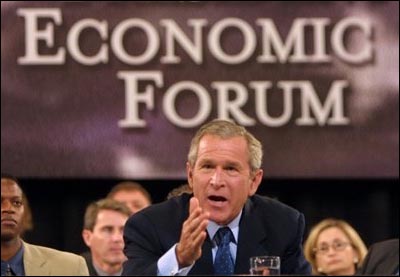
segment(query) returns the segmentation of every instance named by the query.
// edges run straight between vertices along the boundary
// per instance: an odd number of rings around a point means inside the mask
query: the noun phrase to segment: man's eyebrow
[[[101,230],[106,229],[112,229],[115,227],[112,225],[104,225],[100,227]]]
[[[224,164],[229,165],[235,165],[239,166],[241,164],[239,162],[235,161],[228,161]]]
[[[206,158],[201,158],[200,160],[199,158],[199,163],[213,163],[212,159]]]
[[[241,164],[237,162],[230,161],[226,163],[225,166],[229,167],[242,168]]]

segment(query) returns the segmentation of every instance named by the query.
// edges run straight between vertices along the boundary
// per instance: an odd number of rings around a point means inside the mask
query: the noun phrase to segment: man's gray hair
[[[224,120],[213,120],[200,128],[192,139],[188,156],[188,162],[193,168],[197,160],[198,149],[200,141],[204,135],[211,135],[226,139],[240,136],[246,139],[249,152],[249,166],[253,172],[261,168],[263,153],[262,144],[250,133],[243,127],[236,124],[232,122]]]

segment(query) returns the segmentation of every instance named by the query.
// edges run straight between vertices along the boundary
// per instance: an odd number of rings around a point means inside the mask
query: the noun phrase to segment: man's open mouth
[[[209,200],[217,202],[224,202],[228,200],[224,197],[222,196],[218,196],[212,195],[208,197]]]

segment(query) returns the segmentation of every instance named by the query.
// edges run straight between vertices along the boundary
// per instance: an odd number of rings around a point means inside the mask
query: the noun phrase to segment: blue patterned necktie
[[[230,275],[234,273],[234,262],[231,254],[230,249],[229,243],[234,241],[233,235],[229,227],[224,227],[219,229],[214,237],[214,239],[218,247],[214,263],[214,273],[217,275]]]
[[[6,276],[15,276],[15,275],[12,270],[10,266],[10,264],[7,265]]]

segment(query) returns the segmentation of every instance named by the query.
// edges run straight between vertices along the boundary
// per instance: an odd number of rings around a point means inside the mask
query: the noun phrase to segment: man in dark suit
[[[89,253],[83,253],[82,255],[85,259],[91,276],[120,276],[122,272],[122,265],[126,258],[123,252],[124,243],[123,238],[123,229],[125,224],[131,213],[131,211],[125,204],[112,199],[105,198],[89,204],[85,211],[84,220],[84,224],[82,232],[82,236],[85,243],[90,249]]]
[[[125,246],[124,253],[128,258],[123,267],[123,275],[164,275],[249,274],[249,257],[267,255],[281,257],[281,274],[311,274],[311,268],[305,259],[301,248],[304,228],[304,216],[297,211],[272,199],[255,195],[258,187],[262,180],[263,172],[261,168],[262,156],[262,144],[242,127],[227,121],[215,120],[200,128],[193,139],[190,147],[186,169],[189,184],[193,191],[193,196],[185,194],[145,209],[131,217],[125,226],[124,233]]]
[[[362,266],[357,275],[399,275],[399,239],[393,239],[376,243],[371,246],[366,257]]]

